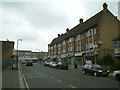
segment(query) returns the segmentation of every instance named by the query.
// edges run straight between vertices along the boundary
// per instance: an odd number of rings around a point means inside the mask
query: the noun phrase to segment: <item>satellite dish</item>
[[[101,37],[98,41],[99,44],[102,44],[103,43],[103,39]]]

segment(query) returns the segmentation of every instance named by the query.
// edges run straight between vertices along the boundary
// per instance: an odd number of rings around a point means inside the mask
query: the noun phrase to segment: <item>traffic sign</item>
[[[116,48],[119,46],[119,42],[117,41],[113,41],[112,44],[113,47]]]

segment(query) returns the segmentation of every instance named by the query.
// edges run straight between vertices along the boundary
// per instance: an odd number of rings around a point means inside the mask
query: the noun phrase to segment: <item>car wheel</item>
[[[85,71],[82,71],[83,74],[85,74]]]
[[[61,69],[61,67],[58,68]]]
[[[97,73],[95,72],[94,71],[94,76],[97,77]]]
[[[116,74],[115,78],[116,76],[116,80],[120,81],[120,74]]]

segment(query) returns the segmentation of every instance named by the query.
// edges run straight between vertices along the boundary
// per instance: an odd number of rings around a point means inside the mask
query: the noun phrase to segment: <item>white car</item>
[[[120,81],[120,70],[113,71],[113,75],[112,73],[113,77],[115,77],[116,79],[116,80]]]
[[[54,61],[51,61],[49,64],[50,67],[54,67],[58,64]]]

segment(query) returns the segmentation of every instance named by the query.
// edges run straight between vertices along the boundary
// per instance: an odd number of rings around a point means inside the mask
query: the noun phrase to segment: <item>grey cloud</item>
[[[66,15],[65,17],[65,15],[61,10],[61,14],[55,14],[60,11],[57,11],[57,10],[53,12],[49,10],[51,9],[50,8],[46,8],[45,10],[45,7],[43,11],[43,8],[38,8],[40,9],[33,8],[37,10],[31,10],[26,13],[27,15],[27,17],[26,17],[31,23],[33,25],[40,27],[52,28],[53,27],[59,27],[64,26],[67,22],[68,24],[68,19]]]
[[[25,3],[3,3],[3,7],[5,8],[12,9],[20,13],[20,12],[22,13],[22,17],[26,17],[24,18],[27,19],[31,24],[32,25],[39,27],[43,27],[50,28],[65,26],[64,25],[69,22],[67,15],[63,12],[65,11],[60,11],[60,8],[59,10],[55,9],[58,7],[52,7],[52,3],[32,3],[34,2],[30,3],[31,2],[27,3],[29,2]]]

